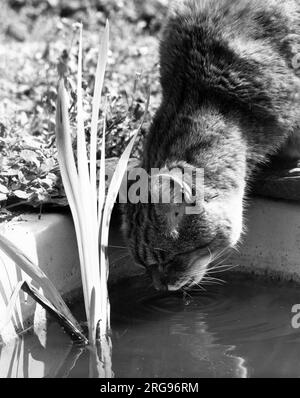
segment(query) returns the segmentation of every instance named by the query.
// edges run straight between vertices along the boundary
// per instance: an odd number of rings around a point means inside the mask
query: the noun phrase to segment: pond
[[[300,287],[260,281],[228,272],[225,284],[209,286],[205,290],[191,291],[185,298],[181,293],[161,294],[152,289],[148,280],[140,277],[131,279],[111,289],[112,327],[112,370],[115,377],[250,377],[300,377],[300,329],[294,329],[291,324],[292,314],[291,309],[293,305],[300,301]],[[69,338],[54,321],[49,321],[47,329],[35,334],[32,330],[10,345],[0,348],[0,377],[89,377],[89,350],[73,346]],[[78,319],[83,319],[83,303],[78,303],[72,307]]]

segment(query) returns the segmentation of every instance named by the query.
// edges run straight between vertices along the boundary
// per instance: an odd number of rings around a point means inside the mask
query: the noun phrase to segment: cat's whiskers
[[[169,252],[167,250],[160,248],[155,248],[154,246],[154,250],[162,251],[165,252]]]
[[[222,279],[218,278],[212,277],[205,275],[202,280],[205,281],[214,281],[222,283],[228,283]]]
[[[191,298],[192,300],[192,296],[188,293],[186,289],[182,288],[179,290],[182,291],[184,295],[185,295]]]
[[[127,254],[123,255],[113,260],[114,261],[110,264],[113,265],[114,265],[118,262],[123,259],[131,257],[128,255],[130,254]]]
[[[217,265],[214,265],[206,271],[208,272],[212,270],[225,268],[238,266],[239,265],[227,264],[223,264],[221,263]]]
[[[217,267],[213,267],[207,271],[207,275],[209,275],[224,272],[235,268],[239,266],[240,265],[221,265]]]
[[[224,263],[230,256],[230,254],[229,254],[225,257],[218,260],[220,261],[216,262],[214,260],[212,267],[218,267],[222,265],[222,263]]]
[[[204,285],[206,286],[217,285],[219,286],[222,285],[221,283],[217,282],[204,281],[203,284]]]
[[[204,286],[216,285],[220,286],[224,285],[225,281],[223,284],[223,282],[213,281],[207,280],[203,280],[201,281]]]
[[[129,249],[128,248],[124,246],[112,245],[108,245],[109,248],[120,249],[125,250]]]
[[[239,250],[238,245],[235,246],[231,248],[238,253],[239,255],[240,253],[240,248]]]
[[[208,291],[199,283],[201,282],[198,283],[194,281],[192,286],[197,286],[197,287],[201,289],[199,290]]]
[[[213,255],[215,256],[212,256],[212,261],[210,262],[215,261],[221,258],[226,251],[230,249],[230,246],[228,246],[226,247],[220,251],[215,253],[217,254]],[[210,251],[209,247],[208,250]]]

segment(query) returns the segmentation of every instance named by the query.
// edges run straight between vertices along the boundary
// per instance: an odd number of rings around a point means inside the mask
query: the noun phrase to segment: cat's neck
[[[238,189],[244,186],[247,164],[247,144],[239,127],[238,116],[230,117],[225,113],[210,105],[203,106],[198,109],[191,109],[183,106],[179,112],[170,113],[171,107],[162,105],[156,116],[148,136],[143,159],[143,165],[149,172],[151,168],[163,168],[167,166],[186,165],[203,169],[206,185],[221,192]]]

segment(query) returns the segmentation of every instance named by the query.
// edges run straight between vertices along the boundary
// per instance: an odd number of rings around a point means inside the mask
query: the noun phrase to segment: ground
[[[148,89],[151,93],[149,112],[134,151],[133,155],[138,155],[147,129],[160,100],[158,53],[158,46],[161,26],[167,12],[167,0],[68,0],[1,0],[0,29],[0,212],[5,215],[21,202],[37,207],[44,203],[66,204],[56,157],[55,134],[55,115],[56,89],[58,78],[57,67],[58,61],[67,63],[69,71],[68,79],[71,104],[75,102],[76,67],[78,46],[78,23],[83,22],[85,111],[87,116],[85,121],[86,135],[89,136],[89,113],[93,86],[98,44],[107,18],[110,24],[110,49],[104,87],[104,94],[108,98],[107,125],[107,157],[120,155],[133,131],[139,126],[145,107]],[[74,126],[76,111],[75,106],[71,106],[70,113],[71,122]]]

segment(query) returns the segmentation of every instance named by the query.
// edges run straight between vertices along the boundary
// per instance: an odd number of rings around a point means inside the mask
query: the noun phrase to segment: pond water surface
[[[244,277],[229,277],[228,273],[226,284],[219,286],[209,286],[206,291],[192,291],[184,300],[182,293],[162,294],[155,292],[143,278],[129,281],[113,289],[111,293],[112,321],[112,369],[114,377],[300,377],[300,329],[294,329],[291,324],[292,314],[291,309],[293,305],[300,302],[300,287],[260,282]],[[0,348],[0,377],[89,377],[89,350],[74,347],[69,338],[53,320],[48,326],[47,331],[43,331],[36,335],[31,331],[11,345]],[[76,304],[73,309],[78,319],[83,319],[83,304]]]

